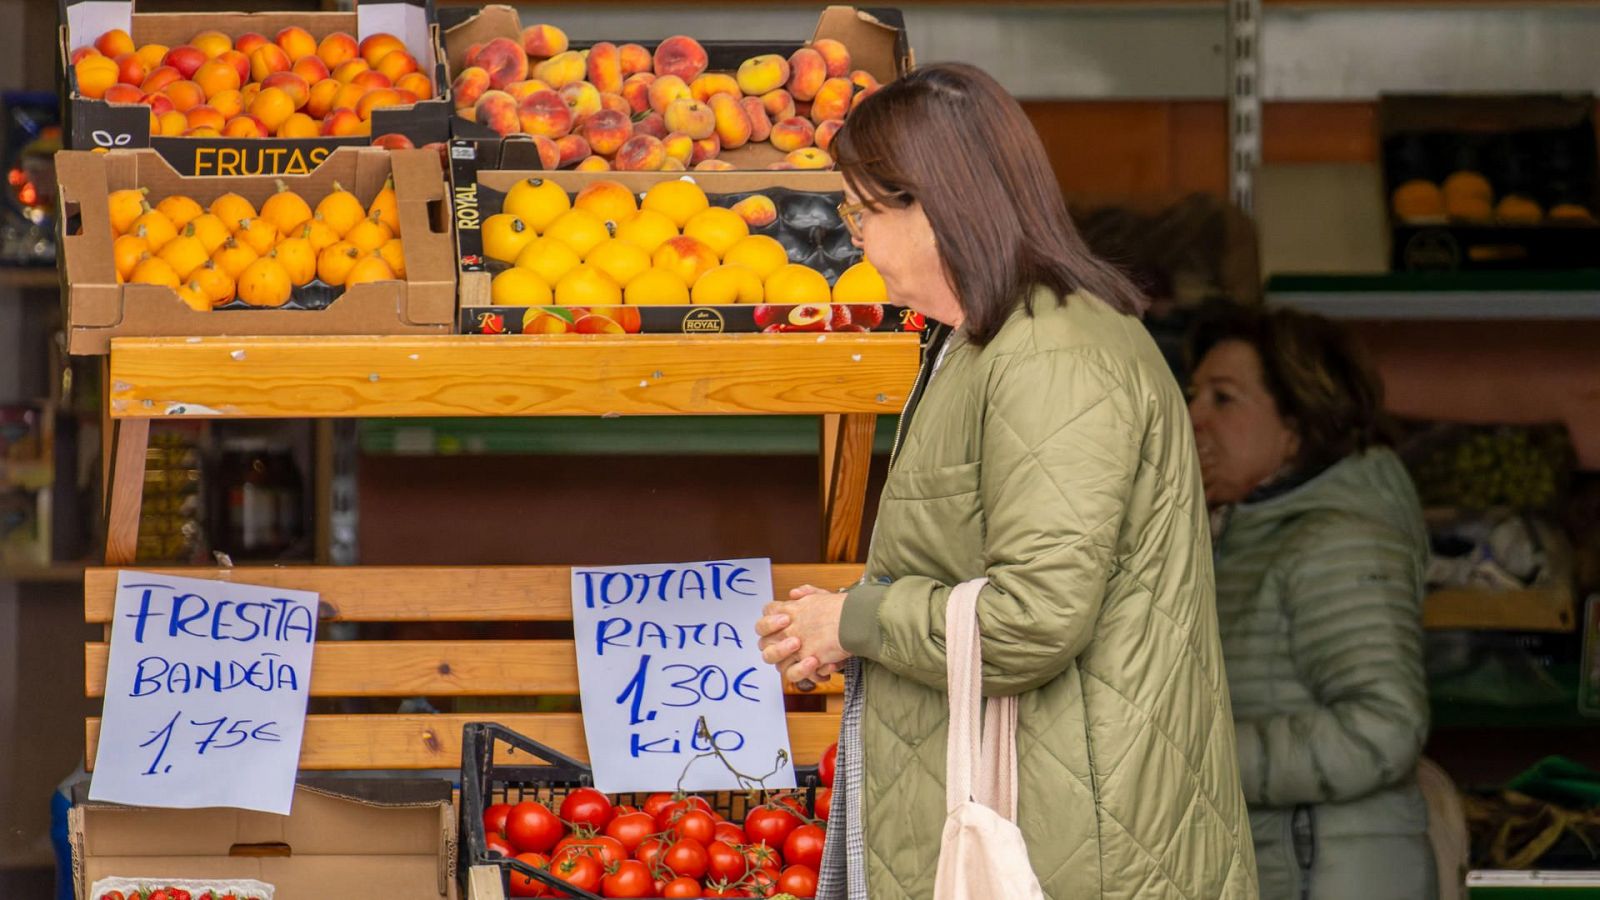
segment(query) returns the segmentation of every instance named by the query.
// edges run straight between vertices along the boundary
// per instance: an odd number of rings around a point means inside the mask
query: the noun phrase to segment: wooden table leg
[[[858,556],[866,493],[875,429],[875,416],[871,414],[839,415],[837,425],[830,429],[825,420],[823,453],[824,471],[824,562],[854,562]]]
[[[150,420],[145,418],[115,419],[107,510],[105,565],[112,566],[131,565],[136,559],[149,438]]]

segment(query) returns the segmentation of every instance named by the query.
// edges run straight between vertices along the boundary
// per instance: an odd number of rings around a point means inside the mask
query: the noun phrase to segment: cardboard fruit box
[[[318,335],[438,334],[451,332],[455,310],[455,273],[445,185],[439,154],[431,150],[388,151],[378,148],[340,147],[308,175],[232,177],[180,175],[155,149],[107,152],[65,151],[56,158],[63,212],[60,263],[65,275],[69,353],[80,355],[105,355],[114,336]],[[343,291],[311,284],[281,308],[223,308],[204,311],[190,308],[169,286],[119,283],[113,257],[113,237],[108,196],[115,190],[144,187],[151,206],[169,195],[183,193],[205,206],[224,193],[235,192],[259,207],[277,188],[278,181],[304,196],[312,207],[339,183],[367,206],[392,174],[398,200],[401,242],[405,258],[406,279],[364,283]]]
[[[69,813],[69,838],[73,852],[73,878],[78,897],[88,899],[88,886],[105,877],[165,879],[254,879],[275,886],[275,900],[313,900],[330,897],[383,897],[392,900],[433,900],[456,897],[457,830],[450,782],[442,779],[311,779],[297,784],[290,816],[227,808],[155,809],[79,801]]]
[[[517,142],[456,140],[452,144],[453,201],[460,266],[460,330],[468,334],[652,333],[687,334],[920,330],[921,318],[883,303],[827,302],[838,278],[862,258],[835,210],[843,195],[842,175],[831,171],[673,172],[553,172],[495,167],[494,153]],[[774,216],[765,224],[747,226],[750,234],[765,234],[781,243],[789,261],[820,272],[831,290],[828,298],[798,303],[764,297],[762,302],[689,305],[629,304],[625,306],[561,304],[559,292],[552,303],[493,303],[492,279],[513,266],[486,256],[482,224],[500,211],[507,192],[526,179],[549,179],[572,198],[595,182],[617,182],[638,198],[659,182],[690,179],[704,191],[712,206],[728,207],[757,193],[772,199]]]
[[[153,147],[182,175],[220,175],[305,174],[321,164],[336,147],[370,145],[376,136],[402,135],[416,147],[447,140],[451,105],[438,23],[428,0],[359,0],[355,12],[179,13],[138,13],[132,0],[63,0],[58,37],[63,120],[67,125],[68,146],[73,149]],[[186,44],[201,31],[216,30],[235,38],[252,31],[271,38],[290,25],[303,28],[319,41],[332,32],[347,32],[360,41],[378,32],[397,36],[433,83],[433,97],[405,107],[384,107],[373,110],[370,134],[339,137],[279,138],[184,137],[152,135],[150,108],[141,103],[112,103],[80,95],[71,56],[79,47],[92,46],[99,36],[114,28],[129,32],[136,48],[151,43],[173,47]]]
[[[1563,95],[1390,95],[1380,99],[1379,122],[1386,206],[1390,219],[1392,269],[1398,271],[1517,270],[1592,268],[1600,256],[1600,209],[1593,94]]]
[[[716,35],[692,34],[706,53],[705,73],[733,77],[744,61],[765,54],[778,54],[786,60],[798,49],[825,38],[840,41],[849,52],[849,72],[863,71],[879,84],[894,80],[915,64],[900,10],[892,8],[859,9],[848,6],[830,6],[821,10],[816,28],[808,41],[793,39],[774,40],[722,39]],[[467,66],[467,54],[499,37],[523,46],[523,27],[541,23],[562,27],[560,20],[523,21],[510,6],[487,6],[480,10],[447,9],[441,15],[450,76],[454,80]],[[764,169],[784,159],[787,154],[753,135],[750,141],[736,148],[720,148],[717,158],[739,169]],[[570,34],[569,50],[585,51],[602,40],[618,45],[637,44],[654,56],[662,40],[631,40],[627,35],[596,38]],[[501,135],[481,120],[472,122],[458,114],[450,118],[454,137],[495,140]],[[572,168],[579,160],[554,166],[540,164],[536,150],[529,168]],[[847,101],[867,88],[857,83]],[[649,109],[632,115],[636,125]],[[517,152],[532,150],[532,145],[524,142]],[[533,77],[534,60],[530,60],[528,79]],[[476,99],[465,94],[456,100]]]

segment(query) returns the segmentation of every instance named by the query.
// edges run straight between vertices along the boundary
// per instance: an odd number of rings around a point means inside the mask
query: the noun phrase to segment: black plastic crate
[[[464,887],[471,867],[490,864],[499,867],[502,885],[509,895],[509,873],[514,870],[582,900],[602,900],[598,894],[573,886],[551,873],[488,851],[482,812],[491,804],[536,800],[556,809],[571,790],[594,785],[589,765],[493,722],[469,723],[463,726],[459,812],[460,874]],[[796,767],[797,790],[699,793],[719,815],[740,824],[748,812],[773,798],[788,795],[802,799],[807,817],[815,817],[816,792],[821,786],[816,767]],[[650,793],[620,793],[608,795],[616,805],[643,806]],[[526,755],[530,762],[510,762],[506,757]],[[497,747],[504,744],[510,751],[497,760]]]

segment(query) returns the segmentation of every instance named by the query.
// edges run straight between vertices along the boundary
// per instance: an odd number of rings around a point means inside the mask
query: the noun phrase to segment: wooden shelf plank
[[[316,697],[502,696],[575,696],[579,694],[579,673],[573,640],[417,640],[413,641],[323,641],[316,645],[309,690]],[[108,643],[92,642],[85,645],[85,696],[96,698],[104,696],[109,648]],[[814,694],[842,694],[842,678],[819,683]],[[800,694],[792,685],[785,684],[785,693]]]
[[[1524,590],[1502,591],[1455,589],[1434,591],[1427,595],[1424,606],[1424,627],[1433,630],[1485,630],[1570,632],[1576,623],[1573,592],[1564,588],[1536,588]]]
[[[580,713],[529,713],[507,714],[474,713],[425,715],[378,714],[362,715],[307,715],[299,762],[302,770],[378,770],[459,769],[462,727],[469,722],[493,721],[568,755],[587,761],[587,747]],[[792,752],[798,765],[815,765],[828,745],[837,740],[839,717],[832,713],[792,712],[787,715]],[[101,720],[96,716],[85,721],[86,768],[93,770]]]
[[[280,588],[313,591],[321,594],[323,620],[353,622],[571,621],[571,566],[429,567],[364,567],[308,566],[298,567],[176,568],[142,568],[138,571]],[[773,589],[776,596],[787,596],[789,590],[807,583],[835,590],[860,579],[862,564],[773,564]],[[85,572],[85,621],[91,624],[109,624],[113,614],[118,568],[93,566]]]
[[[56,562],[46,566],[28,565],[0,567],[0,581],[10,581],[26,583],[71,583],[83,581],[86,570],[86,562]]]
[[[208,417],[249,418],[803,414],[899,412],[915,377],[920,347],[915,334],[825,334],[813,335],[442,336],[438,337],[154,338],[113,340],[109,401],[113,418]]]

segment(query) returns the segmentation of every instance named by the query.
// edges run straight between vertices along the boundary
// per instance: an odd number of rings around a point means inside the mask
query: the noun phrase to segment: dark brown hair
[[[1186,356],[1191,371],[1214,346],[1227,341],[1241,341],[1254,349],[1260,358],[1265,385],[1282,416],[1298,434],[1301,448],[1296,463],[1303,470],[1317,470],[1384,441],[1382,418],[1383,388],[1381,379],[1351,332],[1329,319],[1291,309],[1218,304],[1204,310],[1188,338]]]
[[[1038,285],[1052,289],[1064,304],[1068,295],[1082,289],[1127,315],[1141,313],[1145,301],[1131,281],[1116,268],[1092,254],[1073,225],[1041,141],[1019,104],[991,76],[968,64],[938,64],[919,68],[875,92],[853,112],[830,146],[849,185],[871,209],[920,203],[937,239],[945,273],[961,305],[970,339],[981,346],[992,340],[1011,313]]]

